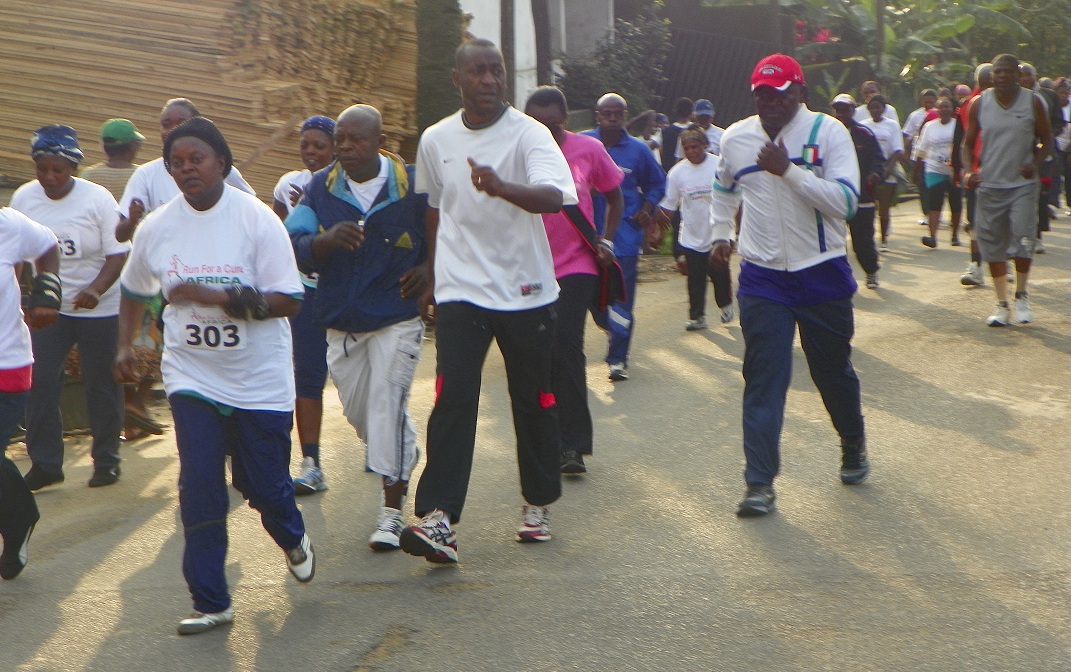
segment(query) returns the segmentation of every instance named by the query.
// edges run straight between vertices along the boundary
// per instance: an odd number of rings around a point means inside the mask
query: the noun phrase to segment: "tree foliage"
[[[884,3],[880,0],[779,0],[783,10],[797,18],[796,55],[801,62],[815,64],[833,64],[861,58],[868,62],[872,77],[888,85],[898,85],[913,89],[945,85],[954,80],[969,80],[976,63],[989,61],[997,53],[1008,52],[1033,63],[1042,74],[1067,75],[1071,69],[1067,35],[1071,33],[1071,0],[894,0]],[[740,0],[704,0],[707,5],[740,4]]]
[[[417,69],[418,85],[418,124],[420,133],[428,126],[456,111],[460,105],[460,100],[451,80],[454,52],[461,42],[463,30],[463,17],[457,0],[418,0],[416,4],[416,22],[419,48]]]
[[[670,48],[670,36],[669,21],[661,17],[661,1],[649,0],[632,20],[618,19],[610,36],[600,44],[591,56],[582,58],[564,58],[561,63],[563,74],[559,76],[557,82],[574,108],[592,107],[600,96],[608,92],[616,92],[623,96],[632,110],[637,113],[653,106],[658,100],[657,90],[664,80],[662,73]]]

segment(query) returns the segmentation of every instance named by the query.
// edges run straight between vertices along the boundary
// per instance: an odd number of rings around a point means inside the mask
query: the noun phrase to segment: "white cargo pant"
[[[392,481],[408,481],[417,458],[416,431],[407,409],[410,388],[420,356],[424,329],[423,321],[418,317],[371,332],[355,334],[328,328],[328,366],[347,419],[367,446],[368,468]]]

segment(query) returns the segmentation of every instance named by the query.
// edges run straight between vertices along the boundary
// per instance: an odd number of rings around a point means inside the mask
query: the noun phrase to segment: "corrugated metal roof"
[[[742,37],[730,37],[684,29],[674,28],[672,32],[672,48],[665,67],[665,76],[668,81],[660,92],[663,97],[662,109],[671,114],[674,101],[682,95],[693,99],[707,98],[713,103],[715,110],[714,125],[725,127],[738,120],[754,114],[755,110],[750,91],[750,76],[755,64],[762,58],[778,50],[773,43]]]

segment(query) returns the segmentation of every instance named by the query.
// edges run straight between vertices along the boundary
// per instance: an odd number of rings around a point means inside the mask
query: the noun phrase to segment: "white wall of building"
[[[530,2],[526,0],[514,0],[514,58],[513,71],[510,75],[517,100],[512,102],[520,106],[537,84],[537,60],[535,34]],[[501,5],[499,0],[459,0],[461,10],[472,16],[468,30],[474,37],[490,39],[500,46],[503,42],[501,32]]]

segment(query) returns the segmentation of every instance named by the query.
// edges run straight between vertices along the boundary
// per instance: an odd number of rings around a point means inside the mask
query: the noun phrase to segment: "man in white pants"
[[[285,221],[301,270],[319,273],[315,322],[327,328],[329,368],[348,420],[368,446],[368,467],[383,477],[383,500],[376,528],[368,542],[375,551],[399,549],[398,537],[403,527],[401,515],[410,475],[417,461],[416,433],[407,409],[409,391],[420,355],[424,327],[417,301],[429,283],[425,266],[425,224],[426,198],[413,192],[413,172],[400,158],[382,149],[384,138],[380,113],[369,105],[353,105],[338,117],[335,128],[335,162],[313,175],[298,206]]]

